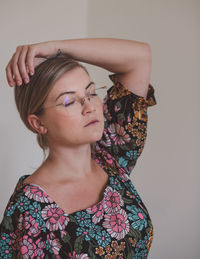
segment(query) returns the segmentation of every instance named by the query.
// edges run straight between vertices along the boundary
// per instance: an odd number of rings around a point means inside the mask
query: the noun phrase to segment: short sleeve
[[[148,87],[147,98],[137,95],[130,91],[118,81],[116,76],[113,74],[109,76],[113,83],[112,87],[109,88],[103,101],[104,121],[104,131],[101,139],[95,143],[94,152],[94,157],[102,163],[105,163],[122,173],[124,172],[129,175],[133,169],[139,156],[141,155],[145,142],[147,134],[147,127],[148,115],[147,111],[149,106],[153,106],[157,104],[154,94],[154,88],[150,83]]]

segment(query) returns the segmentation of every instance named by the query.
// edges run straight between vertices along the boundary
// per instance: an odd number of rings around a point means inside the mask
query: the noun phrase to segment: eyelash
[[[72,103],[64,103],[63,105],[66,107],[73,104],[75,102],[70,102]],[[99,94],[93,93],[95,94],[90,94],[90,96],[97,96]]]

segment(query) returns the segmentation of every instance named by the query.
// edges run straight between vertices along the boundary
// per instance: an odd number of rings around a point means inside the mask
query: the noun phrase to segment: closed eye
[[[70,102],[72,103],[64,103],[63,105],[66,107],[73,104],[75,101]]]

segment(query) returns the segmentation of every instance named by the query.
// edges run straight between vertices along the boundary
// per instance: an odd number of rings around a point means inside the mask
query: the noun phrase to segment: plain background
[[[154,225],[154,238],[148,259],[195,259],[199,258],[198,246],[200,233],[199,220],[200,209],[199,204],[199,153],[199,100],[200,42],[199,28],[200,22],[200,0],[123,0],[65,0],[53,1],[49,0],[35,1],[20,0],[16,1],[0,1],[0,28],[1,34],[0,87],[0,136],[1,140],[0,159],[0,195],[1,199],[0,208],[1,219],[6,205],[19,177],[24,174],[30,174],[42,163],[42,152],[37,144],[35,135],[28,131],[21,121],[15,107],[13,89],[8,87],[5,75],[5,68],[17,45],[25,44],[48,40],[93,37],[115,37],[147,42],[151,45],[153,60],[152,66],[151,83],[154,87],[157,105],[149,108],[148,112],[149,116],[147,140],[142,154],[138,160],[131,177],[133,182],[149,211]],[[91,76],[100,83],[111,86],[107,71],[88,66]]]

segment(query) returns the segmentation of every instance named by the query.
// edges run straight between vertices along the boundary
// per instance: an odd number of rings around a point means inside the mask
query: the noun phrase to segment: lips
[[[91,121],[86,125],[85,126],[85,127],[90,125],[91,124],[98,122],[99,122],[99,121],[95,119]]]

